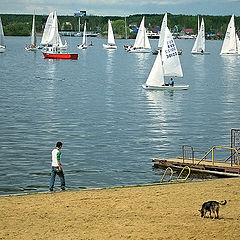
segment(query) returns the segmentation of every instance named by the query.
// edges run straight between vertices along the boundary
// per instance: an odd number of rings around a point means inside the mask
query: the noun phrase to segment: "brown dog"
[[[220,205],[226,205],[227,201],[225,200],[224,202],[210,201],[203,203],[202,208],[203,209],[199,210],[201,213],[201,217],[206,217],[206,213],[209,212],[210,214],[210,218],[212,217],[211,214],[213,213],[215,217],[215,218],[219,218],[219,211]]]

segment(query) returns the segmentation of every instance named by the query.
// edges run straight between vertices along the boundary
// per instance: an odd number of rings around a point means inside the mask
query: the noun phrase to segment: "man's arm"
[[[60,172],[62,170],[61,163],[61,153],[62,152],[58,151],[57,156],[58,168]]]

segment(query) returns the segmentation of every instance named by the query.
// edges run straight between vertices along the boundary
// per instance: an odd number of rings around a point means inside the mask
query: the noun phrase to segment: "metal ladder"
[[[162,183],[165,176],[168,170],[170,170],[170,178],[168,182],[185,182],[188,178],[190,175],[191,171],[190,167],[187,166],[183,167],[183,168],[177,178],[178,179],[173,180],[172,178],[173,174],[173,171],[171,167],[168,167],[165,171],[161,180],[160,183]],[[187,176],[184,179],[180,178],[185,169],[189,170],[188,171],[188,172]]]

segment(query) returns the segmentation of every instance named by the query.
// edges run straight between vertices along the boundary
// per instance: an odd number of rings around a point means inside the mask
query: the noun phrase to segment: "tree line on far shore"
[[[80,18],[81,28],[80,30],[83,31],[83,23],[87,21],[87,31],[98,33],[105,35],[107,31],[107,25],[108,19],[111,19],[114,32],[119,38],[125,38],[125,22],[126,22],[128,37],[131,38],[135,38],[135,34],[129,32],[135,28],[138,27],[143,16],[142,13],[125,17],[115,16],[85,16]],[[21,14],[0,14],[3,24],[4,34],[7,36],[29,36],[31,32],[32,20],[32,15]],[[168,14],[168,26],[172,32],[179,33],[185,29],[193,29],[194,34],[197,34],[198,22],[198,16],[188,15],[178,15]],[[206,33],[215,33],[214,38],[222,38],[225,34],[227,26],[231,16],[223,16],[199,15],[199,19],[204,18]],[[79,28],[79,21],[78,17],[70,16],[58,16],[59,26],[60,31],[78,32]],[[148,31],[159,31],[164,14],[145,14],[145,25]],[[39,35],[42,34],[48,15],[36,15],[36,30]],[[240,17],[235,17],[236,30],[240,25]]]

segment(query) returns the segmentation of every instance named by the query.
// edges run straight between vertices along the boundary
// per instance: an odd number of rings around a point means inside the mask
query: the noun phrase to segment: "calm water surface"
[[[184,79],[176,79],[175,83],[191,85],[188,91],[145,91],[140,86],[145,82],[156,56],[151,54],[131,54],[122,50],[126,40],[117,40],[118,49],[114,51],[106,51],[101,45],[107,40],[92,38],[95,45],[82,52],[75,47],[81,42],[81,38],[66,38],[70,45],[71,51],[79,53],[79,61],[45,60],[40,50],[36,53],[26,52],[23,47],[30,41],[28,37],[6,37],[7,51],[0,56],[0,194],[26,192],[47,191],[51,161],[51,152],[58,140],[63,142],[62,158],[68,189],[76,189],[139,184],[158,182],[162,176],[162,171],[153,171],[151,159],[155,157],[180,157],[182,145],[191,145],[202,155],[214,145],[230,146],[230,128],[239,128],[240,103],[239,94],[240,58],[236,56],[219,57],[222,41],[207,41],[207,49],[212,54],[204,56],[192,56],[190,52],[193,45],[193,40],[176,40],[179,49],[183,49],[183,55],[180,57],[184,74]],[[153,48],[157,46],[157,40],[150,40]],[[58,178],[55,187],[59,187]],[[129,45],[134,40],[128,40]]]

